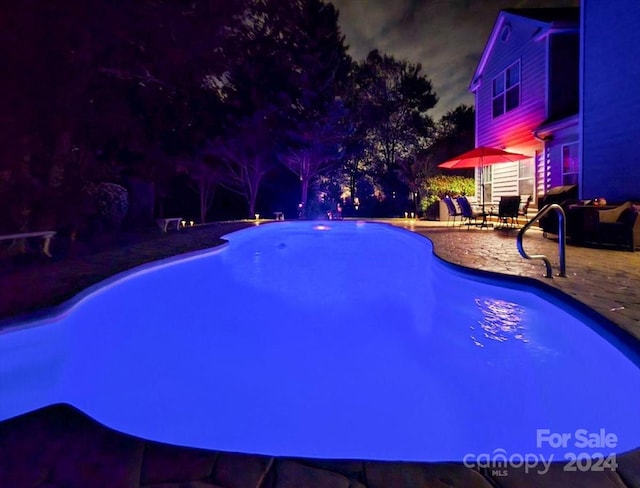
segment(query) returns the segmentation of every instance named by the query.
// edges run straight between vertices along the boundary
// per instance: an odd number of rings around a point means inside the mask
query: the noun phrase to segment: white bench
[[[54,231],[41,231],[39,232],[34,232],[22,233],[7,235],[0,235],[0,241],[5,240],[12,240],[14,241],[19,239],[35,237],[42,237],[44,241],[43,246],[43,254],[49,257],[53,257],[50,253],[50,247],[51,239],[55,236],[56,232]]]
[[[179,230],[182,219],[181,217],[176,217],[174,218],[166,218],[156,219],[157,226],[158,225],[164,234],[167,232],[170,224],[174,225],[176,230]]]

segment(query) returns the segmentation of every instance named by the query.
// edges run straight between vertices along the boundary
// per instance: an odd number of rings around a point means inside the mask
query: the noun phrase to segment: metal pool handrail
[[[546,256],[541,254],[533,255],[528,255],[523,248],[523,237],[525,232],[537,221],[542,217],[554,209],[558,215],[559,223],[559,231],[558,236],[560,277],[566,277],[565,255],[566,243],[566,218],[564,210],[560,205],[553,203],[545,206],[530,220],[528,221],[518,233],[516,242],[519,253],[526,259],[542,259],[546,267],[546,273],[545,277],[549,278],[553,277],[552,273],[551,262]]]

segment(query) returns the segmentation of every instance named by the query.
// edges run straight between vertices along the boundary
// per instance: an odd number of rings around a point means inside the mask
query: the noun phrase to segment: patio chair
[[[448,213],[449,217],[447,222],[450,222],[453,217],[453,225],[455,225],[456,219],[459,216],[461,216],[461,212],[456,207],[453,201],[450,197],[446,196],[443,199],[443,200],[447,208]]]
[[[521,207],[518,211],[518,216],[516,219],[516,224],[519,225],[519,217],[523,215],[525,222],[525,224],[528,219],[528,212],[529,208],[532,204],[533,198],[530,194],[527,199],[523,204],[521,201]]]
[[[461,212],[461,217],[467,220],[460,225],[467,225],[468,230],[471,225],[483,227],[488,227],[486,220],[488,214],[482,211],[474,211],[471,206],[467,198],[463,196],[456,198],[459,205]]]
[[[599,222],[598,225],[598,240],[600,244],[611,244],[628,247],[633,252],[640,247],[640,209],[629,202],[627,202],[614,209],[598,211]]]
[[[516,226],[517,222],[519,209],[521,200],[520,196],[502,196],[499,203],[498,214],[498,220],[501,228],[512,228]]]

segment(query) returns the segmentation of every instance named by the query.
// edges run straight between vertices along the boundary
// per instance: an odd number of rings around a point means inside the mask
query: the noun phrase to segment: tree
[[[370,128],[362,101],[363,94],[358,83],[358,65],[352,62],[343,96],[346,109],[346,134],[343,141],[344,147],[342,165],[347,181],[348,193],[352,207],[357,196],[357,183],[362,176],[369,172],[371,158],[367,157],[368,146],[367,141],[367,134]]]
[[[198,194],[199,200],[200,222],[204,224],[206,221],[207,213],[211,209],[216,190],[218,186],[223,184],[228,178],[228,174],[225,167],[218,154],[220,149],[215,146],[211,141],[206,141],[202,147],[198,148],[194,155],[180,159],[179,164],[182,170],[186,172],[191,180],[193,190]]]
[[[215,137],[221,129],[219,114],[224,107],[206,86],[208,73],[224,70],[225,64],[224,57],[217,48],[240,19],[236,15],[245,7],[245,0],[228,3],[199,0],[190,3],[146,0],[129,6],[132,11],[122,29],[125,42],[109,53],[101,79],[107,90],[115,91],[125,105],[123,122],[111,126],[124,128],[112,137],[143,155],[136,168],[127,168],[128,172],[152,179],[160,192],[166,191],[170,177],[176,175],[176,160],[187,157],[190,173],[197,183],[200,200],[200,218],[204,219],[211,204],[215,181],[219,179],[220,164],[208,167],[211,158],[203,156],[202,151],[206,141]]]
[[[409,189],[411,196],[411,201],[413,205],[413,210],[417,216],[420,209],[420,203],[422,191],[424,187],[425,182],[430,175],[430,153],[427,149],[421,148],[399,162],[399,174]]]
[[[434,138],[430,148],[431,152],[441,162],[472,149],[473,149],[475,141],[475,113],[474,108],[463,104],[448,112],[441,118],[436,126],[435,131]]]
[[[319,0],[301,0],[299,5],[296,29],[291,31],[292,39],[290,43],[292,65],[291,70],[297,90],[289,115],[289,128],[286,134],[286,148],[279,153],[280,160],[301,179],[301,218],[306,214],[309,186],[312,180],[329,169],[338,162],[344,149],[344,140],[346,135],[345,108],[340,96],[350,65],[343,36],[338,28],[338,14],[334,7]]]
[[[305,130],[298,126],[299,131],[296,135],[298,142],[297,147],[290,147],[283,153],[279,154],[279,159],[300,178],[301,188],[301,208],[300,217],[305,217],[308,198],[308,190],[312,179],[328,170],[340,160],[341,154],[341,133],[336,131],[339,122],[328,119],[323,121],[326,125],[322,124],[318,121],[309,121]]]
[[[448,159],[473,148],[475,119],[474,109],[465,105],[461,105],[456,108],[447,112],[438,122],[431,132],[431,136],[428,140],[428,146],[420,148],[408,157],[399,161],[400,174],[410,190],[416,214],[419,210],[421,198],[425,192],[428,179],[441,172],[436,166]],[[465,169],[460,175],[467,175],[469,171]],[[447,174],[451,175],[450,169]]]
[[[433,92],[431,82],[421,74],[421,65],[397,60],[390,56],[381,54],[374,49],[358,67],[358,75],[360,98],[365,107],[365,111],[369,124],[368,136],[372,146],[378,153],[379,159],[387,170],[394,170],[397,158],[404,157],[420,145],[420,139],[425,137],[432,125],[431,119],[426,112],[435,106],[437,98]]]
[[[475,113],[473,107],[461,105],[447,112],[437,123],[429,146],[419,151],[409,174],[413,177],[409,187],[414,189],[416,196],[415,200],[416,206],[421,205],[424,196],[435,198],[432,187],[437,186],[443,181],[449,181],[454,182],[463,181],[459,176],[468,176],[474,169],[453,171],[449,170],[444,171],[438,168],[438,164],[469,150],[474,147],[475,122]],[[442,180],[441,174],[445,175],[446,179]]]
[[[283,47],[288,36],[284,29],[286,16],[282,4],[271,0],[250,0],[243,11],[238,15],[238,19],[221,49],[225,62],[225,71],[213,71],[205,77],[205,86],[224,106],[222,130],[213,142],[220,157],[226,165],[229,177],[224,184],[227,188],[243,196],[247,202],[249,217],[253,219],[258,192],[265,176],[273,169],[275,162],[275,142],[279,137],[280,128],[284,119],[284,107],[291,105],[293,99],[287,57],[283,55]]]
[[[3,167],[9,174],[8,194],[22,192],[20,213],[30,216],[30,220],[38,220],[38,212],[52,210],[38,205],[38,198],[44,194],[49,199],[61,190],[66,168],[79,153],[74,135],[79,126],[82,105],[93,70],[91,61],[94,57],[96,40],[106,32],[110,19],[100,5],[90,6],[78,1],[70,0],[53,4],[30,1],[9,3],[3,7],[2,19],[6,21],[0,28],[0,57],[12,67],[10,75],[0,77],[0,89],[5,96],[0,97],[0,130],[5,138],[0,148]],[[19,192],[27,174],[31,175],[31,181],[39,191]],[[106,24],[102,26],[97,24],[92,13],[93,7]],[[31,222],[24,222],[25,227],[31,227]]]
[[[11,97],[2,97],[1,113],[6,114],[0,123],[3,134],[10,135],[8,144],[2,146],[3,160],[14,162],[9,169],[18,171],[21,160],[39,161],[47,171],[39,170],[40,178],[49,191],[68,196],[93,177],[103,172],[102,163],[111,164],[110,158],[102,157],[107,149],[115,147],[145,154],[161,152],[172,153],[189,145],[193,148],[200,132],[209,132],[213,118],[198,110],[204,73],[220,69],[221,56],[216,48],[237,19],[234,14],[244,7],[244,0],[235,2],[144,0],[137,2],[64,0],[54,3],[29,0],[8,5],[0,21],[0,57],[13,66],[12,75],[0,79],[0,89]],[[153,168],[161,162],[174,165],[172,158],[139,158],[137,170],[143,175],[165,174]]]
[[[331,5],[318,0],[294,0],[287,2],[272,0],[251,0],[242,14],[242,19],[223,48],[227,61],[227,70],[222,73],[211,73],[209,87],[225,105],[224,133],[216,141],[232,175],[230,187],[246,196],[251,217],[261,182],[277,161],[276,155],[301,177],[304,201],[310,180],[327,164],[331,144],[335,147],[339,120],[336,116],[339,106],[336,85],[346,71],[346,50],[337,25],[337,13]],[[329,123],[335,126],[324,127]]]
[[[219,136],[213,143],[217,154],[226,164],[227,173],[223,185],[227,188],[243,196],[247,202],[250,219],[256,214],[256,203],[259,190],[266,175],[272,170],[275,163],[274,134],[274,119],[278,117],[274,107],[264,107],[264,109],[253,113],[251,117],[245,117],[234,124],[234,135]]]
[[[362,157],[369,153],[371,166],[364,170],[376,175],[377,180],[382,183],[388,193],[394,194],[400,191],[403,169],[414,161],[419,150],[427,146],[432,134],[433,124],[428,112],[437,102],[431,83],[421,72],[421,66],[383,54],[376,50],[370,52],[366,59],[355,66],[348,105],[354,117],[352,123],[360,137],[364,136],[365,146],[358,146],[358,141],[352,141],[351,150],[346,152],[349,168],[353,173],[352,182],[356,173],[362,171]]]

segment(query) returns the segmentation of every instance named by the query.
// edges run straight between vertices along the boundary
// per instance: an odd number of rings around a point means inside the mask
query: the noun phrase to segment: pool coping
[[[610,341],[611,337],[626,350],[626,355],[640,368],[640,341],[631,333],[584,302],[553,286],[533,277],[522,276],[475,268],[449,261],[438,254],[436,245],[429,236],[406,228],[388,221],[371,219],[350,219],[344,222],[356,223],[360,222],[383,226],[398,230],[416,239],[426,239],[430,244],[433,257],[442,265],[453,271],[477,280],[494,282],[498,280],[514,284],[521,288],[537,289],[554,298],[554,305],[566,304],[579,312],[588,322],[595,322],[598,326],[594,330],[606,340]],[[222,234],[219,238],[222,242],[215,246],[186,252],[143,263],[116,273],[88,286],[66,300],[56,305],[6,318],[0,320],[0,335],[7,333],[54,322],[72,311],[78,304],[91,295],[106,290],[118,281],[148,272],[159,267],[169,266],[178,261],[186,261],[221,252],[230,245],[226,237],[235,233],[246,232],[256,227],[249,226]],[[291,223],[301,222],[296,220],[280,222],[261,222],[260,225]],[[320,222],[325,224],[329,221],[319,220],[306,220],[302,222]]]
[[[559,289],[536,278],[476,268],[452,262],[440,256],[437,251],[437,246],[429,236],[395,224],[391,222],[383,222],[372,220],[368,222],[387,225],[402,230],[419,238],[427,239],[432,247],[432,253],[441,265],[463,275],[468,276],[480,281],[489,281],[495,284],[496,280],[514,284],[521,288],[536,289],[553,298],[554,305],[558,306],[565,304],[574,309],[586,320],[580,320],[588,326],[595,322],[596,327],[590,327],[604,339],[611,343],[611,337],[615,339],[614,347],[622,346],[624,354],[640,369],[640,340],[631,333],[581,300]]]
[[[602,329],[616,337],[637,355],[640,348],[640,344],[634,336],[586,304],[563,291],[534,278],[472,268],[467,266],[450,262],[438,255],[435,244],[427,236],[403,229],[417,238],[426,237],[432,247],[432,253],[438,264],[447,267],[460,274],[468,275],[475,280],[488,280],[495,284],[496,279],[529,289],[540,290],[546,295],[556,298],[562,303],[567,303],[580,313],[597,323]],[[40,310],[23,314],[0,321],[0,335],[5,324],[29,318],[31,322],[50,316],[52,312],[67,313],[85,297],[97,288],[101,288],[128,275],[132,275],[158,265],[158,263],[170,264],[174,261],[190,257],[196,258],[212,252],[219,252],[228,246],[228,241],[213,247],[192,251],[141,264],[129,269],[121,271],[87,287],[72,297],[57,305]],[[461,461],[425,462],[397,461],[384,461],[329,459],[284,458],[278,457],[276,462],[310,463],[312,465],[328,464],[325,469],[334,469],[342,462],[361,462],[365,465],[382,467],[394,473],[398,480],[407,474],[405,470],[418,465],[426,470],[439,468],[437,466],[452,465],[453,469],[462,471],[469,470],[479,473],[485,481],[493,486],[501,486],[501,478],[494,478],[487,468],[465,468]],[[549,480],[542,475],[537,482],[526,480],[534,486],[546,486]],[[639,459],[640,448],[618,454],[622,456],[635,453],[635,459]],[[251,454],[229,453],[220,453],[229,456],[251,456]],[[622,484],[630,486],[640,486],[628,481],[623,477]],[[349,486],[374,486],[368,482],[364,485],[355,482]],[[400,486],[404,487],[413,486],[406,479]],[[57,404],[66,405],[74,409],[78,409],[71,404]],[[119,434],[130,438],[130,434]],[[11,330],[18,330],[14,324]],[[193,451],[193,447],[183,449]]]
[[[187,261],[200,258],[205,255],[218,253],[227,248],[229,243],[225,239],[225,242],[209,248],[195,250],[140,264],[128,269],[120,271],[88,286],[63,302],[53,306],[21,314],[0,320],[0,334],[22,330],[46,324],[40,322],[53,322],[69,313],[84,300],[94,294],[105,291],[121,280],[130,278],[136,275],[148,273],[154,269],[169,266],[178,261]]]
[[[601,314],[596,310],[578,299],[552,286],[530,277],[506,274],[493,271],[470,268],[456,263],[452,263],[437,255],[434,245],[434,255],[442,265],[460,274],[473,277],[477,280],[494,282],[497,280],[511,282],[520,288],[536,289],[553,298],[553,303],[558,306],[564,304],[577,310],[579,314],[588,320],[580,320],[589,326],[589,322],[594,322],[598,327],[591,329],[610,342],[608,335],[612,336],[622,345],[631,352],[631,356],[624,354],[640,368],[640,342],[637,338],[614,322]],[[605,330],[606,335],[599,334]]]

